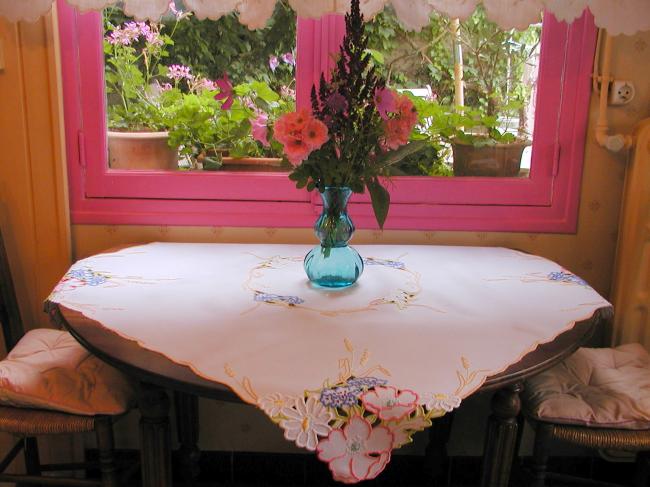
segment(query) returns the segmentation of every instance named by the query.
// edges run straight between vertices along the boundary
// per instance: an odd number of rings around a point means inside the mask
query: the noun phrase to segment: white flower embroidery
[[[281,409],[289,405],[295,401],[295,398],[278,393],[271,393],[259,399],[258,403],[260,407],[266,414],[272,418],[274,418],[280,414]]]
[[[433,394],[427,397],[426,408],[429,410],[443,410],[450,413],[453,409],[458,408],[461,402],[461,398],[455,395],[439,394]]]
[[[318,436],[327,436],[331,430],[329,423],[333,418],[333,414],[314,396],[310,396],[306,402],[304,398],[295,399],[293,407],[285,407],[280,410],[281,414],[287,418],[280,421],[280,426],[285,430],[284,435],[286,439],[293,441],[299,446],[314,451],[318,443]]]

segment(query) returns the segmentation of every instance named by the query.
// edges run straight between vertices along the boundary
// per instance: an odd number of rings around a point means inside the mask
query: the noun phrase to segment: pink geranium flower
[[[272,71],[275,72],[275,71],[279,65],[280,64],[278,59],[277,56],[270,56],[269,61],[269,66]]]
[[[298,138],[291,138],[284,146],[284,151],[287,158],[291,164],[295,165],[299,164],[306,159],[312,151],[306,143],[302,139]]]
[[[326,439],[320,441],[317,447],[318,459],[327,462],[335,480],[347,483],[354,483],[364,480],[372,479],[382,472],[389,461],[393,442],[393,435],[387,427],[383,426],[373,427],[367,420],[359,416],[353,416],[343,430],[336,429],[332,431]]]
[[[414,411],[417,407],[418,395],[414,392],[410,390],[404,390],[398,391],[396,387],[388,386],[385,387],[379,386],[362,394],[360,398],[365,408],[370,411],[378,415],[381,420],[400,420]]]
[[[255,140],[259,142],[265,147],[271,147],[268,139],[268,128],[267,124],[268,120],[268,116],[264,113],[259,113],[257,117],[251,121],[252,136]]]
[[[282,59],[286,64],[295,65],[296,62],[293,53],[289,52],[287,52],[281,56]]]
[[[224,101],[221,107],[222,110],[229,110],[234,102],[234,93],[233,86],[230,81],[226,72],[222,78],[216,80],[216,84],[220,91],[219,93],[214,96],[214,100],[224,100]]]
[[[295,112],[286,113],[276,121],[274,128],[274,133],[275,137],[284,147],[284,151],[287,158],[292,164],[297,165],[308,157],[311,152],[321,147],[328,139],[328,134],[327,127],[310,113],[308,109],[303,108]]]
[[[178,81],[184,79],[191,80],[195,77],[191,73],[191,67],[175,64],[173,64],[167,68],[167,77],[174,80]]]
[[[375,105],[382,119],[388,120],[389,116],[389,113],[396,111],[396,97],[393,91],[385,87],[376,90],[375,92],[374,99]]]

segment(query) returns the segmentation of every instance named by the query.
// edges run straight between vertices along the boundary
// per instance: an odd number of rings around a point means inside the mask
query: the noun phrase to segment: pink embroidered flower
[[[320,441],[317,448],[319,460],[327,462],[335,480],[347,483],[353,483],[374,478],[383,471],[390,458],[393,441],[393,435],[387,427],[383,426],[373,427],[367,420],[359,416],[353,416],[342,430],[336,429],[332,431],[326,439]]]
[[[234,102],[234,93],[233,86],[230,81],[226,72],[222,78],[216,80],[216,84],[220,91],[219,93],[214,96],[214,100],[224,100],[224,101],[221,107],[222,110],[229,110],[232,106]]]
[[[418,396],[416,393],[410,390],[404,390],[398,391],[397,388],[390,386],[384,387],[377,387],[364,393],[360,397],[365,408],[370,411],[377,414],[379,418],[386,421],[391,420],[400,420],[415,410],[417,406]]]
[[[195,77],[191,73],[191,67],[175,64],[168,67],[167,76],[169,78],[178,81],[184,79],[191,80]]]
[[[321,404],[317,397],[311,395],[306,402],[304,398],[299,398],[294,401],[293,407],[283,407],[280,412],[287,418],[280,421],[280,426],[285,430],[284,435],[286,439],[293,441],[300,447],[306,448],[312,451],[316,450],[318,443],[318,436],[327,436],[331,430],[329,423],[333,418],[333,414],[325,406]]]
[[[388,114],[396,110],[396,98],[395,93],[391,90],[385,87],[376,90],[374,95],[374,99],[375,105],[382,119],[388,120],[389,116]]]
[[[255,119],[251,120],[251,125],[252,135],[255,140],[259,142],[265,147],[271,147],[268,139],[268,128],[267,124],[268,120],[268,116],[264,113],[259,113]]]
[[[269,57],[269,66],[272,71],[275,72],[280,63],[277,57],[273,55]]]
[[[296,62],[293,53],[289,52],[287,52],[281,56],[281,59],[287,64],[294,66]]]

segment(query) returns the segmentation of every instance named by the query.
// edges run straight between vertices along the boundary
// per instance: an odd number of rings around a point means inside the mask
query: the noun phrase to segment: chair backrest
[[[1,230],[0,231],[0,322],[7,351],[11,350],[24,334],[24,330],[16,297],[11,272],[7,255]]]

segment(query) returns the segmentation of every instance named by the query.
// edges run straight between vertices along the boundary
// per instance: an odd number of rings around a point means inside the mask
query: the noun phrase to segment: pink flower
[[[269,61],[269,66],[272,71],[275,72],[275,71],[279,65],[279,61],[277,57],[278,56],[270,56]]]
[[[294,56],[293,53],[289,52],[287,52],[281,56],[281,59],[287,64],[291,64],[289,65],[295,66],[296,61]]]
[[[396,96],[394,101],[395,105],[394,110],[389,118],[383,121],[384,134],[380,141],[383,150],[396,149],[403,145],[407,144],[411,133],[418,121],[417,112],[411,100],[406,95]]]
[[[199,91],[216,91],[218,88],[214,81],[210,80],[206,78],[201,78],[197,80],[197,81],[194,88]]]
[[[375,90],[374,99],[375,105],[382,119],[387,120],[389,119],[388,113],[396,111],[396,98],[395,93],[391,90],[385,87]]]
[[[360,396],[362,402],[365,408],[370,411],[377,414],[381,420],[400,420],[414,411],[417,407],[418,395],[414,392],[410,390],[404,390],[398,391],[395,387],[389,386],[384,387],[379,386],[371,390],[364,393]]]
[[[260,113],[256,118],[251,121],[252,135],[255,140],[259,142],[265,147],[271,147],[268,139],[268,125],[267,127],[268,116],[264,113]]]
[[[284,146],[284,151],[287,158],[291,164],[295,166],[299,164],[306,159],[312,151],[306,143],[302,139],[296,138],[291,138]]]
[[[347,483],[353,483],[374,478],[383,471],[390,459],[393,437],[389,429],[384,426],[373,427],[367,420],[359,416],[353,416],[343,430],[336,429],[332,431],[326,439],[320,441],[317,447],[318,459],[327,462],[335,480]]]
[[[281,97],[289,99],[295,99],[296,95],[295,90],[287,86],[282,86],[280,90]]]
[[[278,119],[274,126],[275,138],[284,145],[286,145],[294,139],[301,139],[301,134],[306,122],[312,117],[307,108],[303,108],[295,112],[290,112],[285,114]]]
[[[312,151],[318,149],[328,140],[328,130],[324,123],[315,118],[312,118],[307,121],[301,133],[302,139]]]
[[[191,67],[175,64],[168,67],[167,76],[169,78],[178,81],[184,79],[191,80],[195,77],[191,73]]]
[[[222,78],[216,80],[216,84],[220,90],[220,92],[214,96],[214,100],[224,100],[224,101],[221,107],[222,110],[229,110],[234,102],[234,95],[233,86],[230,81],[226,72]]]

